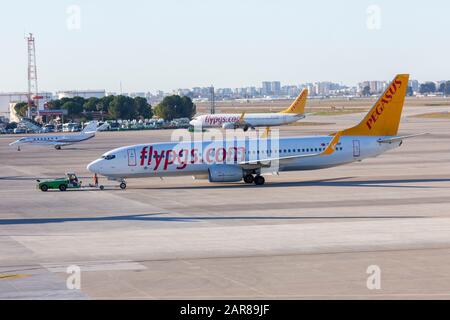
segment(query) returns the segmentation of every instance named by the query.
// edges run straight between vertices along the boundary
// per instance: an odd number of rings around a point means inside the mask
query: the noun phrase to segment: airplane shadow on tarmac
[[[59,175],[56,175],[52,178],[52,177],[40,177],[20,176],[12,176],[0,177],[0,181],[32,181],[41,180],[43,181],[48,179],[55,179],[53,178],[57,176]],[[83,181],[86,180],[92,180],[92,176],[79,176],[77,177]],[[61,177],[65,175],[64,174],[60,174]]]
[[[309,187],[313,186],[334,187],[359,187],[392,188],[413,188],[424,189],[443,188],[439,186],[402,185],[399,184],[422,183],[439,183],[450,182],[450,178],[421,178],[399,179],[365,180],[356,180],[344,181],[350,179],[356,179],[356,177],[343,177],[341,178],[327,179],[304,181],[276,182],[268,181],[265,186],[246,185],[242,183],[216,184],[189,185],[169,186],[160,185],[152,187],[142,186],[134,187],[131,179],[129,183],[129,190],[152,190],[165,189],[169,190],[208,189],[257,188],[286,187]],[[9,176],[5,177],[0,177],[0,181],[25,181],[29,180],[34,181],[38,179],[43,180],[49,179],[48,177],[44,178],[24,176]],[[85,180],[91,179],[91,177],[83,176],[84,177],[79,176],[80,179]],[[85,191],[96,191],[94,190],[82,190]]]
[[[52,224],[76,222],[105,222],[120,221],[155,222],[190,222],[213,221],[229,221],[233,220],[240,221],[279,221],[296,220],[300,221],[305,220],[358,220],[368,219],[372,220],[401,219],[417,219],[426,218],[423,216],[303,216],[299,217],[279,216],[222,216],[211,217],[207,216],[187,217],[166,217],[160,216],[166,214],[159,213],[155,214],[146,214],[128,215],[104,217],[83,217],[44,218],[10,219],[0,219],[0,225],[24,225],[47,224]]]
[[[344,181],[342,180],[355,179],[355,177],[341,177],[343,178],[328,179],[305,181],[273,182],[268,181],[265,186],[246,185],[241,183],[237,184],[224,184],[216,185],[212,184],[202,185],[197,185],[169,186],[159,185],[155,187],[133,187],[131,182],[130,185],[130,189],[164,189],[175,190],[198,189],[217,189],[240,188],[253,188],[292,187],[311,187],[315,186],[332,187],[364,187],[387,188],[415,188],[424,189],[443,188],[438,186],[403,185],[400,184],[410,184],[414,183],[418,184],[423,183],[439,183],[450,182],[450,178],[428,178],[395,179],[369,180],[356,180]]]

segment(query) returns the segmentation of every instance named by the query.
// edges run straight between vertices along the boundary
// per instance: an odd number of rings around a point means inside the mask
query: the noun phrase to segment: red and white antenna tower
[[[35,106],[38,114],[39,114],[39,108],[38,85],[37,73],[36,60],[35,39],[31,32],[27,38],[26,38],[28,46],[28,117],[31,119],[32,115],[31,107]]]

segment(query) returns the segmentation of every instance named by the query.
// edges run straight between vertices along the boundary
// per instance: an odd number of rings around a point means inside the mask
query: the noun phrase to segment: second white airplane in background
[[[308,90],[304,89],[291,106],[287,109],[278,113],[269,113],[231,114],[214,114],[198,116],[191,121],[190,125],[195,128],[206,128],[221,127],[224,129],[236,129],[241,128],[246,132],[249,128],[280,126],[289,124],[305,118],[305,107],[308,94]]]
[[[10,146],[17,146],[19,152],[20,150],[20,146],[25,144],[32,145],[37,145],[54,146],[56,150],[61,150],[61,147],[64,146],[70,145],[91,139],[95,137],[96,132],[101,130],[106,127],[106,123],[98,128],[98,121],[92,121],[85,127],[83,131],[78,134],[64,135],[39,135],[27,137],[22,138],[10,144]]]

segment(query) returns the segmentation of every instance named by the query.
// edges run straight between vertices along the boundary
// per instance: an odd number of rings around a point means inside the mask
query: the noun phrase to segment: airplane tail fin
[[[390,84],[384,93],[375,104],[361,123],[354,127],[342,131],[342,136],[397,136],[402,112],[408,86],[409,74],[398,74]]]
[[[97,130],[98,122],[96,121],[91,121],[91,122],[87,124],[87,125],[82,132],[82,134],[84,134],[95,133]]]
[[[303,89],[299,96],[297,98],[289,108],[279,113],[288,114],[304,114],[305,112],[305,108],[308,94],[308,90],[307,89]]]

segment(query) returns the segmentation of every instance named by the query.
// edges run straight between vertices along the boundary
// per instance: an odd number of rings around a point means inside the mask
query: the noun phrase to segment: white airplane
[[[270,113],[232,114],[224,114],[204,115],[196,117],[190,122],[190,125],[195,128],[204,128],[221,127],[225,129],[235,129],[242,128],[246,133],[250,128],[254,129],[257,127],[266,127],[279,126],[293,123],[305,118],[305,107],[308,94],[308,90],[305,88],[289,108],[279,113]]]
[[[83,131],[78,134],[64,135],[38,135],[30,137],[25,137],[18,140],[10,144],[10,146],[17,146],[20,152],[20,146],[26,144],[33,145],[37,145],[54,146],[57,150],[61,150],[61,147],[74,144],[94,138],[96,133],[100,128],[101,130],[104,125],[97,128],[99,122],[95,121],[92,121],[85,127]]]
[[[126,188],[125,178],[178,176],[185,175],[208,178],[210,182],[244,182],[250,184],[263,185],[265,181],[263,174],[271,174],[285,171],[314,170],[338,166],[378,156],[390,150],[402,146],[403,140],[417,136],[398,136],[398,130],[407,88],[409,75],[398,75],[359,125],[327,136],[295,137],[274,139],[268,138],[237,140],[203,141],[145,144],[124,147],[107,152],[104,156],[88,165],[88,171],[105,176],[112,180],[120,181],[122,190]]]

